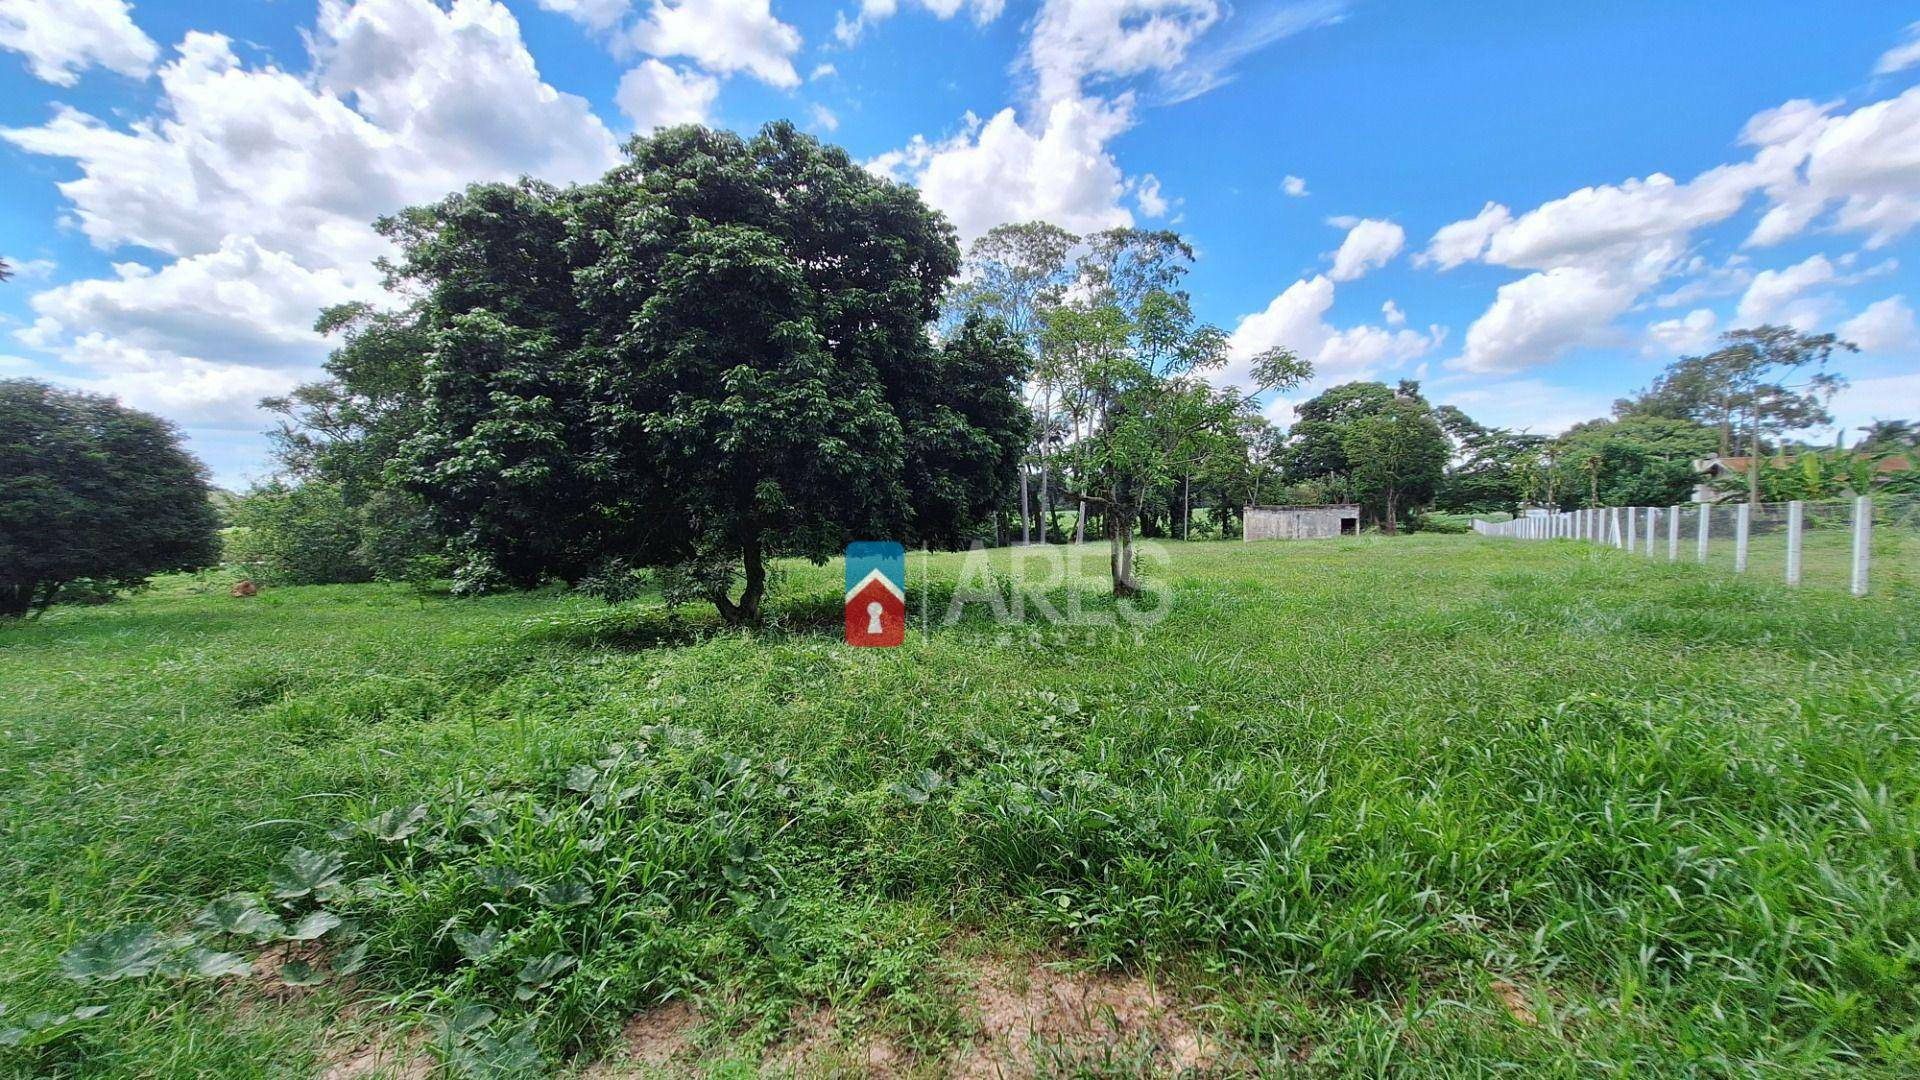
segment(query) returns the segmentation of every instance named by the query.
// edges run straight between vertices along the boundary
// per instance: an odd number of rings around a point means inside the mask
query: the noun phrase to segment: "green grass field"
[[[850,650],[839,642],[839,565],[789,567],[766,633],[721,633],[706,612],[542,594],[459,601],[386,586],[287,588],[233,600],[221,579],[173,579],[127,602],[0,629],[1,1029],[32,1012],[107,1009],[0,1049],[0,1069],[23,1075],[368,1075],[433,1061],[472,1076],[524,1071],[977,1073],[997,1053],[1016,1071],[1093,1075],[1204,1071],[1355,1075],[1915,1075],[1920,1059],[1920,613],[1906,596],[1848,597],[1578,545],[1416,536],[1289,544],[1167,544],[1168,617],[1138,634],[998,627],[977,604],[957,626],[939,626],[963,558],[932,558],[933,633],[896,650]],[[327,977],[137,978],[81,984],[61,976],[61,955],[87,936],[130,924],[183,932],[212,899],[250,893],[288,923],[319,909],[344,920],[312,946],[272,945],[263,961],[359,968]],[[1036,1020],[1036,1009],[1077,993],[1089,1016]],[[209,935],[210,945],[259,958],[247,935]],[[299,868],[282,865],[295,846],[320,854]]]

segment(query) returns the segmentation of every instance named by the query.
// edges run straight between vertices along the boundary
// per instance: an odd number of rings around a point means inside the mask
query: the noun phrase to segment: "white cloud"
[[[1384,368],[1415,359],[1436,348],[1445,337],[1442,327],[1430,327],[1427,333],[1404,329],[1394,330],[1363,324],[1341,329],[1325,321],[1335,299],[1336,286],[1325,274],[1297,281],[1274,298],[1264,310],[1242,317],[1230,337],[1228,366],[1211,380],[1223,385],[1246,386],[1253,357],[1273,346],[1286,347],[1315,366],[1314,384],[1320,386],[1367,377]]]
[[[868,163],[868,169],[886,177],[915,184],[929,203],[950,216],[965,242],[1002,223],[1045,220],[1077,233],[1133,224],[1133,217],[1120,202],[1126,190],[1125,178],[1105,144],[1131,124],[1131,98],[1109,103],[1088,99],[1064,99],[1047,108],[1037,130],[1019,123],[1012,108],[1005,109],[983,124],[969,113],[964,130],[936,143],[917,136],[905,148],[883,154]]]
[[[862,0],[851,19],[844,11],[836,15],[835,36],[842,45],[853,45],[868,28],[897,14],[901,0]],[[943,20],[950,19],[963,10],[968,11],[976,25],[986,25],[998,17],[1004,9],[1004,0],[915,0],[917,5]]]
[[[1151,174],[1146,174],[1140,178],[1137,184],[1135,194],[1137,204],[1143,216],[1151,219],[1164,217],[1170,208],[1170,201],[1163,195],[1160,182],[1157,177]]]
[[[604,30],[613,26],[623,19],[630,9],[630,0],[536,0],[541,9],[564,15],[594,30]]]
[[[718,75],[746,72],[771,85],[783,88],[797,87],[801,80],[791,60],[803,43],[799,31],[772,15],[769,0],[654,0],[648,13],[625,32],[628,44],[653,56],[686,56]]]
[[[1755,276],[1745,255],[1732,255],[1720,266],[1713,266],[1704,257],[1694,256],[1675,268],[1674,275],[1688,279],[1679,286],[1655,298],[1653,303],[1662,308],[1675,308],[1697,303],[1702,300],[1734,295],[1745,290]]]
[[[1914,22],[1907,27],[1905,40],[1887,51],[1878,60],[1874,69],[1875,75],[1886,75],[1895,73],[1920,64],[1920,22]]]
[[[1832,107],[1801,101],[1759,115],[1749,124],[1743,140],[1792,165],[1766,188],[1773,204],[1748,240],[1751,245],[1768,246],[1798,234],[1832,210],[1829,230],[1866,233],[1868,248],[1885,247],[1920,224],[1920,86],[1898,96],[1868,105],[1844,115],[1830,115]]]
[[[152,113],[121,128],[68,108],[41,126],[0,131],[0,137],[27,151],[71,160],[80,176],[59,186],[81,228],[99,249],[138,245],[172,259],[156,270],[127,261],[110,277],[64,284],[32,299],[37,318],[22,338],[85,370],[101,372],[102,385],[180,420],[207,421],[251,415],[251,400],[311,371],[326,349],[311,329],[320,305],[378,295],[378,273],[369,263],[390,248],[370,227],[374,217],[442,196],[475,180],[508,179],[527,172],[561,182],[597,176],[618,159],[614,137],[580,98],[559,93],[542,81],[509,10],[491,0],[456,0],[445,9],[428,0],[323,0],[309,43],[312,71],[299,76],[272,66],[244,67],[224,36],[189,33],[159,74],[159,98]]]
[[[1274,397],[1262,409],[1263,414],[1270,423],[1284,431],[1289,430],[1298,420],[1298,401],[1283,397]]]
[[[1674,356],[1694,354],[1702,351],[1713,342],[1718,323],[1717,315],[1710,309],[1700,308],[1691,311],[1683,317],[1663,320],[1648,326],[1648,339],[1643,351],[1651,355]]]
[[[134,346],[214,361],[282,367],[316,364],[325,354],[324,340],[311,329],[319,309],[352,300],[376,298],[377,292],[365,283],[356,287],[340,269],[309,270],[284,253],[263,250],[253,239],[235,235],[215,251],[174,261],[156,271],[137,263],[116,264],[113,278],[77,281],[38,293],[30,300],[37,322],[21,335],[35,344],[52,346],[87,333],[106,335]]]
[[[1347,11],[1347,0],[1280,0],[1262,8],[1249,5],[1245,14],[1230,4],[1222,5],[1228,17],[1176,63],[1159,69],[1156,103],[1169,104],[1190,100],[1230,82],[1237,66],[1248,57],[1282,39],[1312,29],[1342,22]]]
[[[829,108],[823,104],[815,103],[809,106],[809,113],[814,127],[830,132],[836,131],[839,125],[838,116]]]
[[[132,77],[146,77],[159,53],[156,44],[132,22],[130,5],[124,0],[8,0],[0,5],[0,47],[23,53],[35,78],[67,88],[76,84],[81,72],[95,65]]]
[[[648,59],[625,73],[620,80],[615,97],[617,104],[633,121],[636,131],[644,132],[671,125],[707,122],[720,90],[719,81],[713,77],[677,69],[657,59]]]
[[[4,263],[9,269],[12,281],[16,283],[31,280],[48,278],[56,268],[56,263],[47,259],[26,259],[8,256],[0,258],[0,263]]]
[[[1873,303],[1840,326],[1837,332],[1841,339],[1852,342],[1868,353],[1920,353],[1920,325],[1916,324],[1915,312],[1901,295],[1894,295]]]
[[[374,217],[483,179],[507,178],[527,171],[558,181],[596,176],[617,159],[614,138],[580,98],[560,94],[541,82],[507,9],[487,0],[459,0],[444,13],[427,0],[365,0],[352,6],[327,0],[313,42],[315,71],[307,80],[272,67],[244,69],[223,36],[190,33],[159,75],[162,93],[155,114],[120,131],[89,115],[63,108],[41,127],[0,130],[1,137],[31,152],[72,159],[82,175],[60,185],[87,236],[102,249],[131,243],[176,256],[212,251],[237,230],[315,265],[362,265],[385,248],[368,226]]]
[[[1622,183],[1584,188],[1540,206],[1490,232],[1483,258],[1493,264],[1532,270],[1580,267],[1649,279],[1660,276],[1684,250],[1688,238],[1696,230],[1727,219],[1738,211],[1754,186],[1750,174],[1738,167],[1720,166],[1684,184],[1660,173]]]
[[[1785,323],[1803,331],[1811,331],[1832,308],[1832,301],[1804,296],[1810,289],[1836,282],[1838,276],[1833,265],[1825,256],[1816,254],[1800,263],[1780,270],[1766,270],[1757,274],[1742,297],[1737,310],[1737,319],[1744,324]]]
[[[1480,373],[1508,373],[1551,362],[1572,348],[1606,340],[1612,320],[1629,309],[1640,288],[1634,282],[1622,282],[1600,271],[1577,267],[1560,267],[1531,275],[1500,287],[1490,308],[1469,327],[1462,355],[1448,365],[1459,370]]]
[[[1415,259],[1416,265],[1425,266],[1431,265],[1446,270],[1480,258],[1494,234],[1511,223],[1513,217],[1506,206],[1489,201],[1474,218],[1454,222],[1437,230],[1424,252]]]
[[[1289,174],[1282,179],[1281,189],[1285,195],[1296,198],[1305,197],[1309,194],[1307,183],[1303,178]]]
[[[1395,327],[1404,326],[1407,317],[1394,300],[1390,299],[1382,304],[1382,317],[1389,326]]]
[[[1356,280],[1372,269],[1385,265],[1404,248],[1405,233],[1401,226],[1388,221],[1367,219],[1353,224],[1334,257],[1330,277],[1337,282]]]
[[[1182,61],[1197,39],[1223,17],[1223,5],[1216,0],[1046,0],[1034,21],[1025,60],[1035,77],[1037,98],[1046,103],[1078,98],[1090,84],[1171,69]]]
[[[812,70],[808,77],[810,81],[817,81],[838,74],[837,67],[831,63],[820,63]]]
[[[82,388],[116,397],[137,408],[153,411],[183,424],[258,430],[265,416],[256,409],[260,398],[286,393],[311,373],[245,364],[215,362],[137,347],[98,333],[84,335],[60,351],[61,360],[89,373],[70,381]]]

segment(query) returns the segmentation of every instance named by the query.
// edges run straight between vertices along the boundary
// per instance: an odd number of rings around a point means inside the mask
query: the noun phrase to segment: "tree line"
[[[1113,592],[1133,594],[1135,537],[1231,537],[1245,505],[1358,502],[1374,528],[1465,528],[1453,515],[1557,506],[1682,502],[1692,490],[1695,457],[1749,451],[1751,497],[1812,474],[1760,461],[1789,447],[1788,433],[1832,422],[1825,406],[1843,382],[1830,361],[1850,344],[1774,326],[1733,332],[1708,356],[1680,358],[1646,390],[1556,438],[1481,425],[1454,406],[1431,404],[1417,382],[1338,384],[1304,401],[1284,431],[1262,416],[1261,398],[1304,385],[1313,367],[1284,347],[1234,359],[1225,330],[1198,318],[1185,283],[1195,252],[1176,232],[1124,228],[1079,235],[1039,222],[997,227],[961,252],[950,224],[911,188],[874,177],[839,150],[778,122],[749,137],[687,125],[629,141],[625,161],[596,182],[561,188],[529,180],[478,185],[376,222],[395,254],[380,263],[390,302],[329,308],[316,328],[337,342],[321,378],[263,404],[280,419],[271,436],[277,475],[231,507],[225,557],[283,584],[448,578],[462,594],[559,582],[617,600],[650,576],[672,600],[708,600],[728,623],[759,623],[775,557],[831,558],[852,538],[886,537],[943,549],[979,542],[1108,542]],[[136,585],[152,573],[206,565],[221,556],[204,474],[167,423],[96,397],[16,379],[0,389],[0,616]],[[1912,449],[1914,425],[1890,421],[1869,442]],[[1859,472],[1821,466],[1822,483]]]

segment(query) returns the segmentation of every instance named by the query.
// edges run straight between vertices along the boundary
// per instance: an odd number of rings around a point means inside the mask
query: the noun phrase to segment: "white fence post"
[[[1668,559],[1670,563],[1677,562],[1678,555],[1681,513],[1682,509],[1678,504],[1669,508],[1668,533]]]
[[[1751,517],[1751,503],[1742,503],[1737,508],[1736,523],[1735,573],[1743,573],[1747,570]]]
[[[1659,511],[1654,507],[1646,508],[1645,555],[1649,558],[1655,557],[1655,541],[1657,533],[1657,519]]]
[[[1870,496],[1859,496],[1854,501],[1853,514],[1851,591],[1854,596],[1867,596],[1872,526],[1872,500]]]
[[[1624,510],[1626,525],[1622,549],[1630,553],[1636,549],[1636,520],[1638,516],[1637,508],[1629,507]]]
[[[1700,502],[1697,535],[1697,561],[1703,565],[1707,562],[1709,545],[1710,515],[1710,503]]]
[[[1804,517],[1804,502],[1796,500],[1788,503],[1785,582],[1790,586],[1798,586],[1801,581]]]

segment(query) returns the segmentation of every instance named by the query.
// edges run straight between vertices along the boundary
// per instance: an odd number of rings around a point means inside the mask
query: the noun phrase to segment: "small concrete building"
[[[1248,506],[1244,508],[1243,541],[1332,538],[1344,535],[1356,535],[1359,531],[1360,508],[1356,503],[1318,506]]]

